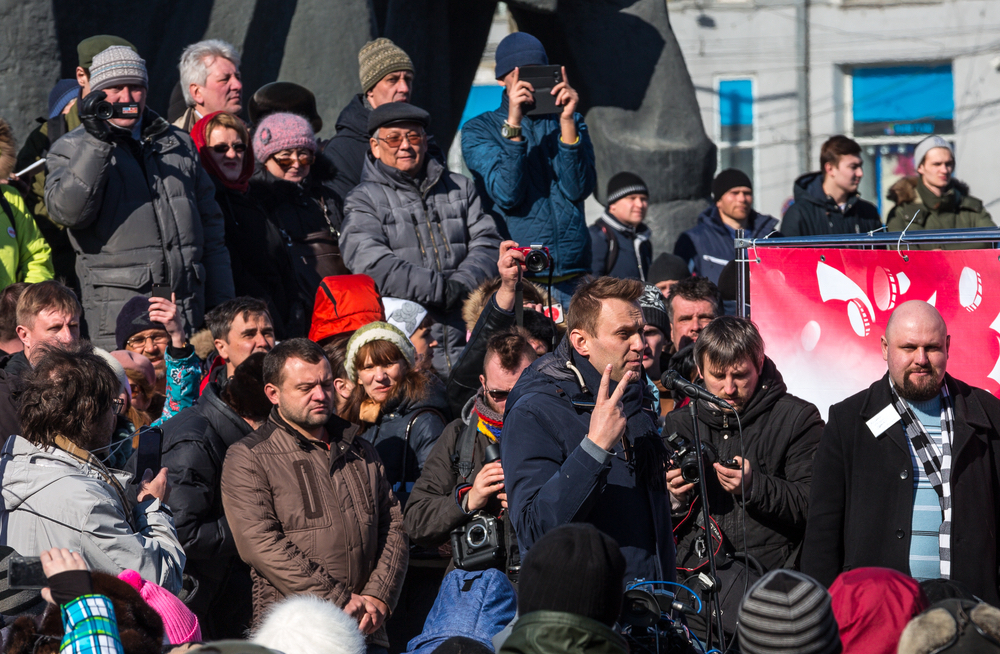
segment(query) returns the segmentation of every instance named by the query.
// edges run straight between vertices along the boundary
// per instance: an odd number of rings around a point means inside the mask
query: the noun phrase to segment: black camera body
[[[525,257],[525,269],[533,274],[537,274],[546,270],[551,266],[551,259],[548,248],[542,245],[535,244],[527,247],[512,248],[523,253]]]
[[[451,532],[452,553],[455,566],[461,570],[472,571],[496,567],[503,569],[506,562],[506,550],[504,545],[503,524],[501,520],[483,513],[478,513],[467,523]]]
[[[94,105],[94,110],[97,117],[104,120],[109,120],[115,118],[140,118],[140,112],[139,103],[114,103],[106,101],[100,101]]]
[[[695,484],[699,483],[699,476],[698,459],[700,454],[704,459],[704,467],[707,469],[717,462],[728,468],[735,469],[740,469],[740,464],[733,459],[722,460],[716,447],[710,442],[702,440],[701,454],[696,450],[693,442],[689,441],[675,432],[667,437],[667,441],[674,451],[672,457],[676,467],[681,470],[682,478],[689,483]]]

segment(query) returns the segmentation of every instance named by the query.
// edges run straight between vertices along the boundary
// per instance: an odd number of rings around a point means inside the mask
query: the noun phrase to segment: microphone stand
[[[713,617],[717,627],[721,648],[725,642],[721,614],[721,605],[719,595],[719,580],[717,572],[714,548],[712,542],[711,520],[708,503],[708,498],[702,440],[700,434],[697,405],[698,401],[695,397],[689,397],[688,407],[692,422],[694,436],[693,440],[695,449],[698,453],[697,462],[699,477],[698,488],[701,498],[701,507],[707,540],[707,555],[711,577],[711,585],[704,591],[711,596],[708,604],[706,651],[713,649]]]

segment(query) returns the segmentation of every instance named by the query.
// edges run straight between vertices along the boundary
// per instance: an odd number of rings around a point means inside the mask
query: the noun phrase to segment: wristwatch
[[[502,126],[501,133],[504,138],[508,139],[512,139],[517,138],[521,136],[522,128],[519,126],[516,127],[511,125],[505,121]]]

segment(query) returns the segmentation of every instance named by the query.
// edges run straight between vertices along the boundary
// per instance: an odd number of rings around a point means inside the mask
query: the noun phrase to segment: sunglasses
[[[211,146],[211,150],[218,154],[226,154],[231,149],[237,154],[243,154],[247,149],[247,145],[241,142],[230,144],[222,143]]]
[[[315,162],[315,157],[314,153],[306,151],[299,151],[292,155],[280,156],[275,155],[273,158],[276,163],[283,169],[290,168],[295,162],[297,160],[300,166],[308,166]]]
[[[498,402],[505,401],[509,395],[511,391],[509,390],[495,390],[485,389],[486,391],[494,402]]]
[[[376,137],[379,140],[384,142],[389,148],[396,149],[401,146],[404,136],[400,134],[393,134],[386,138]],[[405,134],[405,138],[410,144],[415,146],[420,144],[425,139],[425,133],[412,132],[412,131]]]
[[[116,398],[112,400],[111,407],[115,415],[121,415],[125,407],[125,400],[121,398]]]

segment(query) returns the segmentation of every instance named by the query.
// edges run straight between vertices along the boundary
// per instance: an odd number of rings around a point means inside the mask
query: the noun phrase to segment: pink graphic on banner
[[[951,342],[948,372],[959,379],[1000,396],[1000,264],[996,250],[910,251],[906,261],[895,251],[774,248],[751,249],[751,312],[765,340],[767,355],[774,360],[791,392],[817,405],[825,419],[829,406],[863,389],[884,375],[887,367],[882,358],[880,340],[891,312],[903,302],[920,299],[936,306],[948,325]]]

